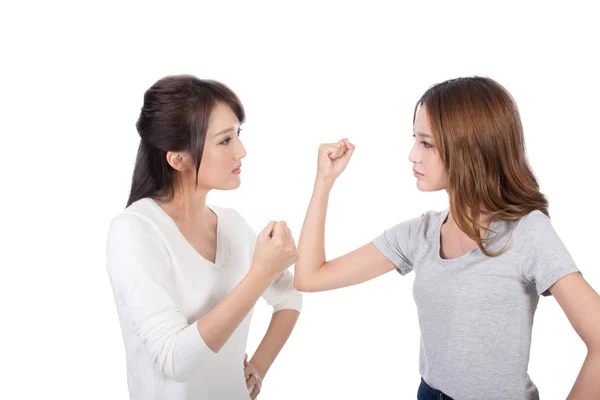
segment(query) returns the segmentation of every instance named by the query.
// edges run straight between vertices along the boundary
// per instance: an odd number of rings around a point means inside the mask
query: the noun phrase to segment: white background
[[[2,350],[0,398],[125,399],[127,395],[124,347],[105,265],[105,240],[109,221],[125,207],[139,138],[134,127],[146,88],[167,74],[187,73],[224,82],[236,91],[248,112],[242,138],[248,153],[242,172],[242,186],[236,191],[210,193],[208,203],[237,208],[258,231],[271,219],[286,219],[297,239],[312,189],[318,144],[347,137],[356,144],[355,156],[332,192],[326,232],[327,257],[331,259],[359,247],[395,223],[447,205],[446,193],[419,193],[407,159],[412,141],[412,110],[417,99],[432,84],[457,76],[482,75],[496,79],[514,95],[521,110],[530,162],[550,203],[552,223],[590,284],[600,290],[597,248],[598,200],[599,97],[598,22],[590,2],[519,4],[515,2],[408,2],[404,5],[371,1],[359,6],[345,2],[251,3],[204,2],[134,3],[105,2],[25,2],[0,9],[1,56],[2,218]],[[411,291],[413,277],[391,273],[360,286],[305,296],[304,310],[294,333],[265,380],[260,399],[415,399],[418,382],[419,329]],[[542,298],[536,315],[529,372],[544,399],[564,399],[575,379],[587,350],[553,298]],[[249,339],[249,354],[256,348],[268,324],[271,309],[262,301],[257,305]]]

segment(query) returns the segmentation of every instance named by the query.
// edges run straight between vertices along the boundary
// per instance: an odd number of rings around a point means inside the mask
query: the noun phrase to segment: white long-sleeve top
[[[129,394],[132,400],[148,400],[219,399],[236,400],[249,398],[243,371],[243,362],[252,310],[217,354],[206,345],[198,330],[196,322],[218,304],[239,283],[249,270],[256,241],[256,234],[239,213],[232,209],[210,206],[218,217],[216,258],[214,263],[203,258],[184,237],[171,217],[153,199],[145,198],[134,203],[111,221],[107,242],[107,268],[115,299],[126,352]],[[264,291],[263,298],[277,311],[284,309],[301,310],[303,296],[293,288],[293,276],[287,269]]]

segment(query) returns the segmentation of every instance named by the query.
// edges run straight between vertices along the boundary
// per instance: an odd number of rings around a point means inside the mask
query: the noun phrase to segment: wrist
[[[263,380],[265,376],[268,371],[268,367],[267,369],[260,361],[255,360],[254,356],[249,362],[260,375],[260,376]]]
[[[317,176],[314,183],[315,189],[321,189],[326,191],[330,191],[335,183],[335,179],[331,177],[325,177],[317,175]]]
[[[271,268],[266,267],[263,262],[255,262],[253,261],[250,269],[247,276],[251,277],[254,281],[258,281],[264,285],[270,285],[273,280],[277,277],[276,273],[271,271]]]

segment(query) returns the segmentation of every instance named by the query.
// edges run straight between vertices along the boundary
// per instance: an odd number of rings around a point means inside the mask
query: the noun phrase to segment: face
[[[231,190],[240,187],[241,161],[246,155],[246,151],[239,137],[240,131],[240,122],[228,105],[218,102],[211,112],[209,119],[203,152],[198,173],[198,186],[207,189]],[[174,167],[183,173],[183,179],[189,184],[195,185],[195,167],[192,157],[188,154],[181,154],[181,160],[182,168]]]
[[[414,145],[409,155],[409,160],[413,165],[413,171],[417,180],[417,188],[422,191],[436,191],[446,189],[448,182],[447,172],[436,147],[433,136],[429,126],[427,108],[423,105],[418,108],[413,129],[414,129],[413,135],[415,139]]]

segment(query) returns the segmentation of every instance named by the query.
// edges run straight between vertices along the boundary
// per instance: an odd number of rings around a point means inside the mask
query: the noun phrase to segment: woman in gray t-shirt
[[[584,279],[550,222],[547,202],[527,161],[520,117],[514,100],[500,84],[488,78],[473,77],[450,80],[430,87],[416,104],[414,118],[414,146],[410,154],[418,189],[422,191],[447,190],[450,207],[442,212],[429,212],[388,229],[370,243],[334,260],[326,261],[324,247],[325,218],[330,190],[352,156],[355,147],[346,139],[319,147],[318,170],[313,193],[299,240],[300,259],[295,266],[295,287],[303,291],[322,291],[358,284],[396,269],[402,275],[415,271],[414,292],[421,332],[419,399],[539,399],[538,390],[527,373],[533,318],[540,295],[553,295],[588,348],[588,355],[569,398],[600,398],[600,301],[600,297]]]

